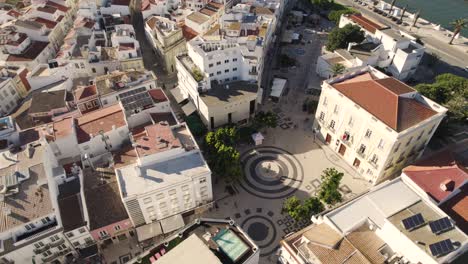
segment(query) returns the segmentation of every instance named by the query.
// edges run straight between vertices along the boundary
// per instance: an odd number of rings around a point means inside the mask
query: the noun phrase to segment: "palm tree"
[[[449,24],[454,27],[454,33],[449,43],[451,45],[455,37],[455,36],[459,34],[463,28],[467,28],[468,26],[468,19],[462,18],[464,19],[457,19]]]
[[[402,22],[408,6],[407,4],[403,9],[402,13],[400,17],[399,21]]]
[[[418,18],[419,20],[420,14],[420,10],[418,10],[414,15],[412,27],[413,27],[416,25]]]
[[[394,5],[396,1],[397,0],[393,0],[391,3],[391,6],[389,12],[388,13],[390,17],[391,15],[391,13],[393,9]]]
[[[331,69],[330,69],[332,73],[333,77],[341,74],[346,70],[346,67],[343,65],[339,63],[332,65]]]

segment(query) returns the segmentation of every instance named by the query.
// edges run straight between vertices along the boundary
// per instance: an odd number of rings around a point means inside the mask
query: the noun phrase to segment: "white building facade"
[[[420,157],[441,121],[445,116],[447,109],[426,98],[419,94],[415,90],[393,78],[390,78],[370,67],[342,75],[324,82],[316,114],[314,127],[320,139],[330,146],[330,148],[340,154],[344,160],[354,167],[365,179],[375,184],[393,175],[409,163]]]

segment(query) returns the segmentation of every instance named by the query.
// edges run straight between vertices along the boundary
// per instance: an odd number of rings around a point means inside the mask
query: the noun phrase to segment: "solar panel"
[[[432,232],[436,234],[440,234],[444,232],[453,228],[453,226],[451,222],[448,217],[445,217],[429,223],[430,228]]]
[[[126,111],[132,111],[136,109],[142,109],[149,105],[153,105],[153,101],[150,96],[147,92],[145,88],[139,88],[132,91],[129,91],[120,95],[121,101]]]
[[[432,255],[437,257],[445,255],[450,252],[454,250],[454,247],[450,239],[446,239],[433,244],[429,245],[430,250]]]
[[[402,222],[406,230],[412,230],[424,224],[425,223],[424,218],[423,218],[421,213],[419,213],[417,214],[402,220]]]

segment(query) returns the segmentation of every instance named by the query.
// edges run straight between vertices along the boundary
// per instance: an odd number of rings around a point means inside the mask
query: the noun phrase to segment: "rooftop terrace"
[[[1,168],[0,171],[0,183],[5,192],[1,194],[0,209],[0,233],[12,228],[23,225],[38,218],[44,217],[54,212],[49,194],[48,181],[42,163],[42,147],[37,147],[32,158],[28,158],[26,154],[27,150],[22,151],[12,157],[5,158],[6,152],[1,153],[2,157],[0,161]],[[10,163],[13,157],[15,163]]]
[[[240,81],[228,82],[230,83],[220,84],[212,83],[210,90],[201,94],[200,97],[206,105],[211,106],[220,105],[224,104],[238,101],[243,100],[246,98],[253,98],[257,95],[257,91],[258,87],[256,82]]]
[[[201,218],[183,228],[176,234],[169,237],[162,243],[151,249],[147,255],[142,259],[142,263],[150,263],[150,258],[154,255],[164,250],[165,254],[156,261],[164,264],[174,263],[183,264],[199,263],[238,264],[245,263],[252,260],[253,255],[258,254],[258,248],[254,243],[234,221],[230,220],[206,219]]]
[[[109,74],[96,77],[96,86],[99,92],[99,95],[102,96],[115,92],[121,91],[130,87],[138,85],[144,81],[150,81],[154,80],[154,76],[149,72],[145,71],[140,71],[131,70],[127,71],[123,71],[113,72]]]

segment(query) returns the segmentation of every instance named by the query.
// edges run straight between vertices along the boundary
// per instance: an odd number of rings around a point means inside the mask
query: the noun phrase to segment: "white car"
[[[464,71],[468,72],[468,66],[465,66]]]

